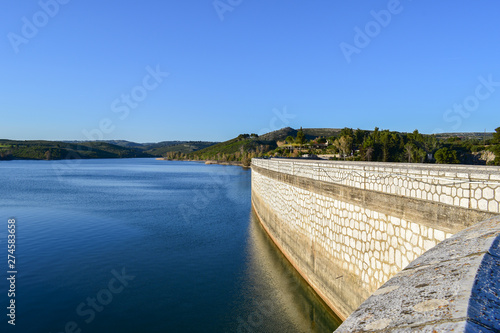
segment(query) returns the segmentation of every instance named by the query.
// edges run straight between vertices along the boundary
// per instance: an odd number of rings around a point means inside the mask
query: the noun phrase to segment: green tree
[[[354,137],[353,143],[356,145],[361,145],[367,134],[368,134],[367,131],[362,130],[358,128],[358,129],[354,131]]]
[[[495,154],[495,158],[493,162],[495,166],[496,165],[500,165],[500,127],[499,127],[494,130],[497,132],[495,132],[491,141],[491,142],[496,145],[492,147],[489,149]]]
[[[302,126],[298,132],[297,131],[296,143],[301,144],[301,145],[305,143],[305,135],[302,129]]]
[[[346,128],[344,128],[340,131],[340,135],[338,136],[342,137],[347,136],[354,137],[354,133],[352,129],[350,128],[344,127]]]
[[[288,136],[285,140],[286,143],[290,144],[294,143],[295,140],[294,137],[290,136]]]
[[[388,162],[390,157],[391,139],[390,132],[386,130],[385,130],[381,133],[380,138],[380,139],[382,146],[382,161],[384,162]]]
[[[500,144],[500,127],[499,127],[495,129],[495,133],[493,134],[492,143],[495,144]]]
[[[241,161],[243,166],[247,167],[250,166],[251,162],[251,158],[248,153],[243,153],[243,156]]]
[[[418,148],[416,152],[416,157],[420,163],[424,163],[426,158],[427,158],[427,152],[421,148]]]
[[[459,162],[456,151],[448,148],[446,147],[440,148],[442,149],[437,150],[434,157],[435,157],[437,163],[444,164],[455,164],[459,163]]]

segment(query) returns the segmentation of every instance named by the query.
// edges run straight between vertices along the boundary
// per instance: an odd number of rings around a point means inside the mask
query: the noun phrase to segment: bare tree
[[[353,141],[352,137],[348,136],[344,136],[339,139],[335,140],[334,145],[341,153],[345,161],[347,155],[351,150]]]
[[[406,154],[408,157],[408,163],[412,163],[411,162],[413,155],[413,148],[414,148],[412,144],[408,143],[403,147],[405,147],[406,153]]]
[[[374,152],[374,148],[373,147],[369,147],[366,149],[365,156],[365,160],[370,161],[372,160],[373,152]]]

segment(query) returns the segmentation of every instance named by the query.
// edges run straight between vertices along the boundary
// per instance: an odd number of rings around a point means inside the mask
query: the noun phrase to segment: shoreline
[[[196,162],[203,163],[207,165],[218,165],[235,166],[239,166],[246,169],[250,169],[252,167],[243,165],[242,162],[238,161],[226,161],[226,162],[214,160],[198,160],[182,159],[184,160],[176,159],[167,159],[162,157],[160,158],[156,158],[156,160],[171,161],[179,161]]]

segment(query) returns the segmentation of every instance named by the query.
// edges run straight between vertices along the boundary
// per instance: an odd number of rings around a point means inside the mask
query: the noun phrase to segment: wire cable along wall
[[[499,208],[500,196],[500,168],[492,166],[444,165],[370,162],[347,162],[286,159],[272,158],[274,159],[254,159],[253,164],[277,172],[343,185],[408,197],[433,201],[465,208],[476,209],[496,213],[500,212]]]

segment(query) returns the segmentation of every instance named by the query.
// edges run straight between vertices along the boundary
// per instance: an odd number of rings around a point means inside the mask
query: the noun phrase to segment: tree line
[[[443,137],[435,135],[425,135],[416,130],[411,133],[404,133],[387,130],[381,130],[377,127],[372,131],[348,128],[343,128],[337,135],[326,138],[320,137],[313,140],[306,140],[302,128],[298,131],[296,137],[288,136],[285,140],[286,144],[270,152],[270,156],[296,157],[306,154],[332,154],[337,155],[331,159],[390,162],[425,163],[439,163],[454,164],[458,163],[471,164],[483,164],[500,165],[500,126],[496,129],[492,138],[486,139],[457,137],[459,136]]]

